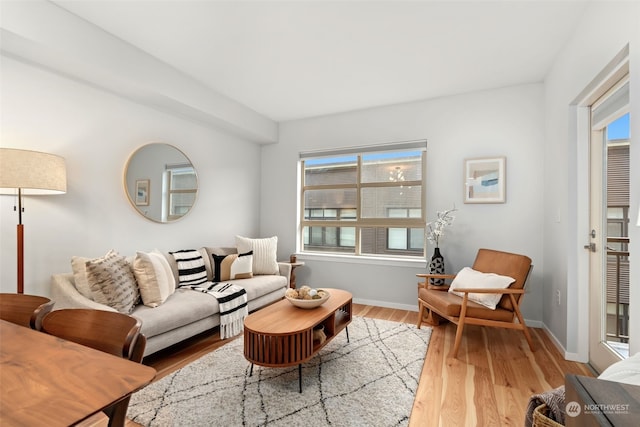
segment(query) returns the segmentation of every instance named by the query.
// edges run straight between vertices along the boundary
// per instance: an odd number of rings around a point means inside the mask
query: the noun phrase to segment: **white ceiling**
[[[255,111],[275,121],[282,121],[526,83],[541,82],[558,53],[572,33],[588,1],[523,1],[519,0],[485,1],[226,1],[204,0],[95,0],[87,1],[53,0],[57,4]]]

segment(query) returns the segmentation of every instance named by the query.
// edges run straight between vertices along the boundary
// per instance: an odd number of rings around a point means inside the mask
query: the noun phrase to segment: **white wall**
[[[478,248],[485,247],[525,254],[531,257],[535,266],[523,307],[525,318],[534,321],[542,321],[542,280],[544,269],[542,251],[543,183],[543,88],[539,83],[431,100],[283,123],[280,127],[280,143],[262,147],[262,174],[261,231],[263,235],[278,235],[281,254],[293,253],[296,249],[296,198],[298,153],[303,151],[421,139],[427,139],[427,213],[429,220],[439,211],[455,206],[459,209],[454,225],[440,246],[450,273],[472,263]],[[349,289],[357,300],[387,306],[417,309],[416,273],[426,272],[424,265],[388,264],[377,262],[355,263],[318,260],[314,258],[297,271],[298,282],[327,287],[332,286]],[[463,205],[463,160],[468,157],[507,156],[507,204]]]
[[[545,268],[543,302],[545,325],[565,348],[567,358],[584,361],[588,359],[587,337],[588,331],[588,284],[586,280],[587,253],[582,247],[587,241],[588,226],[578,227],[588,224],[588,212],[579,206],[587,190],[587,183],[579,175],[579,170],[585,170],[586,148],[577,146],[575,136],[575,114],[571,112],[570,104],[623,48],[626,44],[630,44],[631,92],[631,190],[632,222],[636,221],[636,214],[640,200],[640,152],[637,138],[640,133],[640,4],[633,2],[592,2],[570,41],[559,56],[545,81],[545,90],[544,189],[545,214],[544,219],[544,260]],[[640,332],[636,326],[640,324],[633,317],[640,306],[640,249],[634,242],[640,241],[640,227],[630,227],[631,251],[631,353],[640,350]],[[554,302],[557,289],[562,295],[560,307]]]
[[[136,104],[97,89],[0,55],[1,62],[0,87],[1,94],[0,140],[3,147],[30,149],[59,154],[67,160],[68,190],[66,195],[27,197],[24,216],[25,230],[25,293],[49,295],[49,278],[52,273],[71,271],[69,262],[72,255],[99,256],[113,248],[124,254],[133,254],[135,250],[174,250],[207,245],[234,245],[234,234],[257,235],[259,224],[260,149],[257,145],[201,125]],[[131,207],[124,192],[123,179],[124,166],[130,154],[140,146],[154,140],[175,145],[191,159],[198,173],[200,189],[194,210],[183,219],[170,225],[157,224],[143,218]],[[0,196],[0,292],[16,292],[16,236],[17,213],[13,212],[14,196]]]

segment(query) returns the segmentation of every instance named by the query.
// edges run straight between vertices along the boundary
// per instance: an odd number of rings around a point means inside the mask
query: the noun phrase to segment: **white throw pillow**
[[[156,307],[162,304],[175,290],[175,279],[170,266],[164,255],[156,250],[149,253],[137,252],[133,262],[133,271],[136,278],[144,306]]]
[[[489,288],[496,289],[507,289],[516,279],[507,276],[503,276],[493,273],[484,273],[465,267],[458,273],[452,282],[448,291],[461,297],[465,296],[463,292],[455,292],[452,290],[458,288],[473,289]],[[473,301],[489,308],[494,311],[503,294],[491,294],[469,293],[469,300]]]
[[[622,360],[611,365],[602,372],[598,377],[600,379],[635,385],[640,386],[640,351],[629,358]]]
[[[72,256],[71,263],[74,279],[76,289],[85,297],[93,301],[93,296],[87,277],[86,263],[89,261],[95,261],[102,260],[116,253],[114,250],[109,250],[105,256],[96,258],[92,258],[76,256]]]
[[[270,275],[279,273],[279,269],[277,261],[277,236],[256,239],[239,236],[236,236],[236,242],[238,253],[245,253],[253,251],[253,260],[252,269],[254,275]]]

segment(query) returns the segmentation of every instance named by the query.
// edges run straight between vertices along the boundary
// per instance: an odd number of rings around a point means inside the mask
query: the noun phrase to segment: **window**
[[[347,150],[336,152],[310,153],[301,155],[301,206],[300,231],[302,247],[305,252],[350,254],[355,255],[424,257],[424,202],[423,198],[426,140],[357,151]]]
[[[424,247],[424,228],[400,228],[394,227],[388,229],[387,246],[387,250],[399,250],[422,251]],[[391,218],[421,218],[421,209],[417,208],[389,208],[388,215]]]
[[[191,164],[179,164],[175,165],[166,165],[163,186],[163,197],[164,203],[162,217],[172,221],[179,218],[188,212],[195,202],[197,191],[197,179],[195,170]]]

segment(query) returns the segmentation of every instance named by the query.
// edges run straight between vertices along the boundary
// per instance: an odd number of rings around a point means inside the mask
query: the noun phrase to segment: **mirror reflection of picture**
[[[136,180],[136,194],[135,203],[136,205],[147,206],[149,205],[149,193],[150,179],[143,179],[141,180]]]
[[[469,159],[465,160],[465,203],[505,203],[505,169],[506,157],[497,157],[495,158],[489,158]]]

